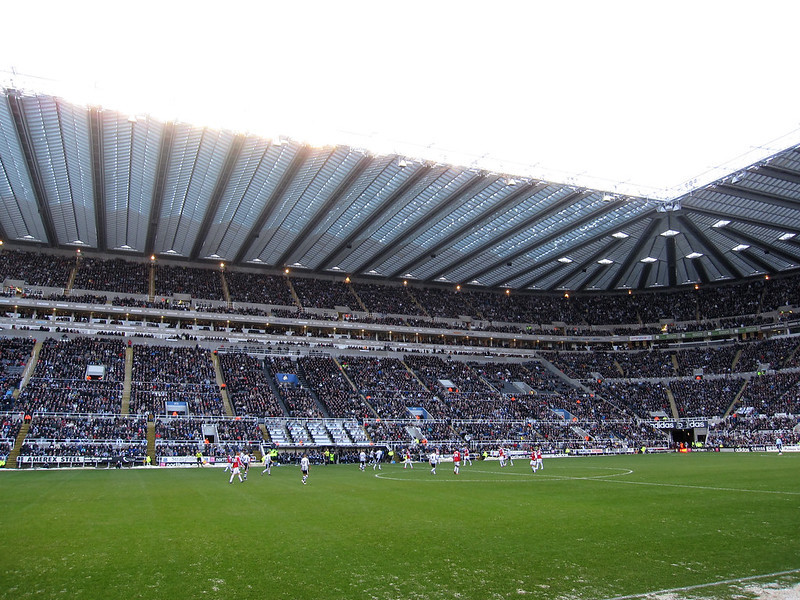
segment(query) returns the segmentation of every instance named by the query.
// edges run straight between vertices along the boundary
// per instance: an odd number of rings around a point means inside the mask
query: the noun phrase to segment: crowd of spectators
[[[417,304],[422,306],[426,314],[432,317],[447,318],[458,318],[463,315],[474,316],[479,312],[471,304],[467,293],[454,290],[438,288],[414,287],[410,292]]]
[[[31,420],[29,429],[20,450],[20,461],[23,466],[31,464],[31,457],[46,457],[50,459],[72,459],[79,458],[82,465],[87,459],[91,465],[103,462],[112,463],[141,464],[146,452],[147,426],[144,418],[115,415],[102,416],[96,415],[62,414],[54,415],[34,414]],[[62,409],[62,413],[77,412]],[[44,464],[52,461],[47,459]]]
[[[118,414],[121,410],[122,392],[124,377],[124,343],[120,340],[89,337],[77,337],[72,339],[60,340],[49,338],[44,341],[32,377],[15,402],[14,409],[29,413],[38,411]],[[90,380],[86,372],[89,366],[105,366],[104,378]]]
[[[528,361],[521,365],[520,373],[523,377],[522,381],[526,383],[537,392],[548,393],[562,392],[568,390],[571,386],[560,377],[547,368],[541,361]],[[509,363],[503,366],[507,368],[514,363]]]
[[[18,460],[24,469],[28,465],[45,465],[62,462],[56,459],[81,459],[65,461],[69,463],[85,465],[96,465],[105,464],[110,467],[115,464],[122,466],[142,465],[147,448],[145,439],[141,441],[105,443],[80,440],[70,441],[30,441],[26,439],[21,447]],[[31,459],[45,456],[48,460],[34,463]]]
[[[800,432],[796,430],[798,423],[798,417],[783,417],[755,414],[750,416],[732,415],[724,420],[710,426],[706,442],[706,446],[717,447],[727,447],[750,448],[754,446],[762,446],[773,445],[779,436],[785,445],[800,443]]]
[[[181,347],[150,345],[133,345],[132,381],[130,407],[131,413],[144,414],[165,414],[166,410],[165,402],[185,402],[191,415],[223,415],[223,406],[210,351],[200,347]]]
[[[283,417],[285,412],[268,379],[269,375],[260,359],[243,353],[233,352],[218,353],[219,362],[229,399],[237,416]]]
[[[36,286],[66,288],[71,272],[75,264],[75,258],[58,255],[52,255],[4,249],[0,254],[0,282],[7,279],[23,281],[29,285]]]
[[[40,440],[51,440],[66,441],[87,440],[113,442],[129,442],[147,440],[147,427],[145,419],[138,417],[131,417],[116,415],[103,416],[89,415],[63,414],[59,415],[33,415],[26,438],[27,441]]]
[[[353,418],[360,420],[371,417],[373,413],[366,401],[353,386],[339,367],[338,363],[333,357],[309,355],[298,359],[298,365],[306,380],[324,406],[331,417],[338,418]]]
[[[582,352],[547,352],[541,354],[561,371],[572,379],[596,379],[591,373],[597,373],[602,378],[618,378],[623,376],[618,360],[623,358],[621,353],[615,353],[603,351],[586,351]]]
[[[332,309],[338,306],[348,307],[352,310],[361,310],[356,298],[351,292],[347,284],[341,281],[332,281],[304,278],[291,278],[291,283],[300,302],[304,308],[325,308]]]
[[[424,314],[420,306],[415,302],[413,297],[409,294],[406,286],[394,286],[366,283],[353,283],[352,288],[370,313],[391,314],[420,316]]]
[[[550,411],[562,415],[566,413],[569,419],[589,420],[626,419],[626,414],[619,406],[625,406],[608,401],[604,397],[576,388],[574,388],[565,393],[553,394],[544,397],[543,400]]]
[[[157,418],[155,424],[156,440],[174,442],[190,442],[208,444],[213,442],[203,432],[203,426],[213,427],[217,433],[213,443],[237,443],[257,444],[264,441],[257,419],[249,418],[225,419],[212,419],[164,416]]]
[[[800,412],[798,375],[783,370],[798,366],[796,337],[727,341],[717,346],[665,350],[613,351],[609,348],[572,352],[540,352],[569,378],[590,385],[596,397],[568,384],[545,369],[542,362],[494,364],[445,359],[441,356],[410,352],[403,359],[362,356],[341,358],[342,370],[332,357],[311,356],[289,363],[270,361],[269,368],[247,355],[226,353],[219,360],[236,415],[308,418],[351,417],[364,421],[410,418],[410,408],[423,408],[435,421],[426,424],[432,437],[454,435],[456,423],[490,419],[480,430],[510,423],[546,422],[561,414],[586,425],[567,427],[579,442],[578,428],[592,438],[614,440],[642,435],[627,417],[628,412],[647,418],[654,412],[672,416],[671,393],[678,416],[720,416],[726,413],[749,376],[757,370],[761,375],[749,379],[739,404],[769,415]],[[190,309],[190,303],[170,298],[174,293],[221,302],[224,278],[233,300],[264,305],[235,308],[225,305],[208,305],[208,311],[269,317],[267,305],[292,307],[291,284],[303,306],[319,311],[341,305],[372,313],[364,318],[350,314],[341,318],[390,326],[443,327],[431,319],[458,319],[446,326],[508,332],[593,335],[602,327],[624,334],[658,331],[653,324],[662,324],[667,332],[691,331],[762,322],[775,317],[761,315],[795,303],[798,276],[673,291],[638,292],[630,294],[535,294],[335,282],[273,275],[157,265],[155,275],[158,296],[152,300],[114,298],[113,304],[161,309]],[[13,401],[13,391],[31,354],[33,341],[0,341],[0,380],[6,408],[34,413],[50,411],[116,415],[120,412],[125,351],[122,339],[46,340],[29,386]],[[164,401],[186,401],[192,414],[221,415],[223,409],[210,355],[207,350],[138,345],[133,350],[131,412],[164,414]],[[129,294],[147,293],[149,263],[43,255],[5,250],[0,253],[0,273],[7,279],[21,279],[29,285],[65,287],[72,268],[77,265],[74,288]],[[402,424],[377,423],[372,425],[374,436],[408,437]],[[108,295],[51,295],[55,301],[106,303]],[[270,376],[277,372],[295,372],[303,383],[278,389]],[[85,381],[86,366],[104,364],[107,373],[102,381]],[[314,318],[321,315],[276,307],[271,315]],[[508,426],[508,433],[546,440],[542,432]],[[518,381],[529,385],[534,393],[517,393],[511,384]]]
[[[749,407],[755,410],[760,415],[772,416],[778,414],[800,414],[800,373],[794,371],[788,372],[766,373],[750,378],[737,406]]]
[[[83,380],[86,376],[87,367],[91,365],[105,366],[104,382],[124,382],[125,345],[122,340],[83,336],[67,339],[60,339],[48,338],[43,342],[34,373],[34,377],[53,379]]]
[[[736,372],[750,372],[764,369],[763,365],[767,365],[766,369],[777,369],[798,366],[796,354],[798,347],[798,338],[773,338],[742,345],[742,351],[736,366]]]
[[[549,294],[523,294],[515,292],[506,294],[483,291],[470,290],[466,295],[469,300],[469,305],[475,307],[474,311],[463,313],[480,317],[485,320],[509,323],[543,324],[564,323],[575,325],[582,325],[587,323],[580,309],[571,298]]]
[[[520,383],[527,385],[533,393],[549,394],[567,390],[570,386],[561,378],[546,368],[541,361],[529,361],[525,363],[480,363],[469,360],[468,365],[481,377],[488,382],[501,393],[515,395],[525,394],[527,390],[516,387],[515,384]]]
[[[416,407],[425,408],[433,418],[441,418],[443,406],[435,400],[434,395],[420,383],[398,358],[357,357],[342,357],[342,367],[363,396],[381,418],[389,419],[406,418],[411,416],[409,408]]]
[[[122,406],[123,383],[110,381],[88,381],[77,379],[55,379],[32,377],[15,402],[14,409],[29,414],[37,412],[93,413],[106,414],[120,414]]]
[[[128,261],[118,258],[106,260],[86,257],[78,262],[78,267],[72,287],[78,289],[110,291],[129,294],[149,294],[149,287],[150,265],[145,263]]]
[[[297,386],[283,385],[280,390],[284,397],[284,401],[289,412],[290,416],[303,418],[316,419],[324,417],[311,392],[306,388]]]
[[[325,416],[321,410],[312,391],[304,385],[304,379],[298,372],[297,362],[285,357],[268,357],[266,366],[269,374],[276,378],[278,373],[297,376],[297,382],[290,382],[276,381],[279,391],[290,417],[321,418]]]
[[[798,276],[794,274],[788,277],[776,278],[771,278],[768,280],[758,280],[763,282],[763,295],[761,299],[760,312],[770,312],[778,310],[785,307],[796,307],[800,302],[798,295]],[[728,310],[724,314],[731,314]]]
[[[12,338],[0,337],[0,410],[9,410],[13,403],[13,392],[19,388],[24,370],[30,358],[34,345],[34,340],[29,338]]]
[[[160,440],[204,442],[204,437],[202,431],[203,420],[195,419],[165,416],[157,418],[155,422],[155,431],[156,441]]]
[[[157,461],[161,462],[163,457],[195,457],[198,451],[205,460],[212,456],[216,459],[229,459],[238,451],[253,452],[264,440],[257,419],[247,418],[225,419],[212,419],[177,417],[163,417],[156,420],[155,428]],[[203,426],[212,428],[217,436],[210,440],[203,432]]]
[[[683,350],[676,350],[675,355],[678,366],[677,375],[682,376],[693,376],[697,370],[705,374],[730,374],[733,370],[734,359],[742,346],[736,344],[723,346],[694,348]]]
[[[732,377],[725,377],[714,379],[686,379],[674,380],[669,384],[680,417],[708,417],[723,416],[732,405],[735,398],[744,383],[744,379]]]
[[[164,297],[157,297],[152,300],[146,300],[138,298],[128,297],[114,297],[111,301],[112,306],[120,306],[144,308],[159,310],[177,310],[188,311],[192,309],[191,303]]]
[[[726,317],[757,314],[760,310],[761,299],[764,289],[764,279],[759,279],[754,281],[744,282],[733,285],[723,285],[715,287],[704,287],[697,291],[696,295],[698,307],[699,319],[715,319]]]
[[[187,294],[194,298],[210,300],[223,300],[222,275],[219,270],[206,269],[190,267],[180,267],[158,264],[155,268],[155,291],[157,296],[172,296],[176,294]]]
[[[245,442],[249,444],[256,444],[264,441],[263,435],[256,419],[223,419],[215,422],[218,438],[221,442],[230,443],[240,443]]]
[[[15,442],[22,425],[22,417],[19,413],[12,415],[7,413],[0,415],[0,457],[5,458],[11,450]]]
[[[672,417],[673,413],[667,393],[667,384],[660,382],[616,380],[604,380],[599,383],[593,383],[590,387],[598,394],[608,401],[641,418],[648,419],[657,414]]]
[[[67,294],[51,294],[47,296],[47,300],[61,303],[62,302],[70,302],[88,304],[103,305],[108,303],[108,298],[104,295],[98,295],[86,293],[82,294],[73,293]]]
[[[165,439],[160,439],[155,442],[156,463],[165,463],[164,458],[169,457],[181,457],[190,459],[189,464],[193,464],[199,451],[204,462],[211,459],[215,462],[230,462],[235,453],[240,451],[252,454],[257,447],[256,442],[250,443],[223,442],[217,443],[206,443],[202,440],[198,441],[177,441]]]
[[[295,302],[292,297],[287,278],[283,276],[235,271],[226,271],[225,276],[231,301],[282,306],[294,306]]]
[[[786,277],[752,280],[729,284],[671,291],[649,291],[626,294],[582,294],[506,293],[470,288],[385,286],[369,283],[347,283],[294,277],[291,281],[303,306],[321,308],[344,306],[359,309],[357,296],[370,312],[456,318],[466,315],[504,324],[511,323],[541,324],[564,323],[572,326],[683,322],[693,323],[734,317],[740,319],[794,305],[797,275]],[[134,294],[148,294],[149,264],[139,261],[83,257],[78,262],[74,288]],[[0,257],[0,274],[6,278],[22,280],[32,286],[65,287],[76,261],[74,257],[5,250]],[[156,293],[161,296],[188,294],[195,298],[222,300],[222,273],[215,269],[160,265],[155,266]],[[294,304],[286,278],[278,275],[230,271],[224,274],[233,301],[290,306]]]

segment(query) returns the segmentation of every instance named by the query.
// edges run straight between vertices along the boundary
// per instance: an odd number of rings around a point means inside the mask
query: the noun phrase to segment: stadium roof
[[[0,96],[0,234],[5,241],[59,248],[83,248],[109,254],[162,257],[307,272],[527,290],[595,290],[642,289],[738,279],[796,269],[800,260],[800,147],[791,147],[720,180],[667,200],[622,195],[561,183],[395,155],[377,155],[352,146],[316,147],[285,138],[272,139],[73,104],[55,97],[5,89]]]

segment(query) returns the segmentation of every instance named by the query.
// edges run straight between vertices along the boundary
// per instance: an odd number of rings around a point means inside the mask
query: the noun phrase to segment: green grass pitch
[[[747,582],[793,589],[800,581],[800,454],[702,454],[545,459],[545,469],[533,476],[525,459],[501,470],[497,461],[475,462],[454,476],[451,463],[440,464],[434,477],[426,465],[418,462],[413,471],[385,463],[382,471],[360,472],[356,465],[312,466],[308,485],[302,485],[298,466],[275,467],[268,478],[255,463],[247,482],[228,484],[228,474],[217,468],[0,472],[0,534],[3,540],[0,567],[0,598],[293,599],[508,599],[603,600],[613,598],[644,598],[650,592],[673,590],[671,598],[747,598]]]

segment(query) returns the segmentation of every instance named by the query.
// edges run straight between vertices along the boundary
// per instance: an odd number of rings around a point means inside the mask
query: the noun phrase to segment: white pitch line
[[[745,582],[800,573],[800,568],[790,570],[772,573],[718,581],[688,586],[665,589],[636,594],[617,596],[610,598],[604,600],[633,600],[650,596],[679,592],[684,592],[711,587],[741,583]]]
[[[784,495],[800,495],[800,492],[773,490],[760,490],[744,488],[735,488],[679,484],[654,482],[643,482],[614,479],[602,479],[599,477],[570,477],[564,479],[578,479],[590,481],[606,481],[614,483],[618,483],[634,485],[642,485],[660,487],[671,487],[689,489],[694,489],[716,491],[722,491],[756,493]]]
[[[716,491],[744,492],[751,493],[758,493],[784,495],[800,495],[800,492],[773,490],[760,490],[744,488],[735,488],[682,484],[678,484],[658,482],[645,482],[614,479],[609,478],[616,477],[633,473],[633,470],[626,470],[626,473],[592,476],[594,477],[560,476],[553,475],[547,476],[551,479],[570,480],[603,481],[634,485],[641,485],[661,487],[670,487]]]
[[[417,482],[430,483],[464,483],[487,482],[495,483],[500,482],[527,483],[533,481],[533,478],[529,479],[525,479],[511,480],[502,478],[488,479],[460,478],[457,476],[450,477],[446,475],[434,475],[429,478],[417,479],[412,479],[405,477],[394,477],[383,474],[376,474],[373,476],[377,479],[419,483]]]
[[[492,473],[503,476],[495,479],[442,479],[441,481],[486,482],[510,481],[504,476],[514,476],[525,477],[524,481],[533,481],[537,479],[560,480],[606,481],[615,483],[661,487],[672,487],[676,488],[735,492],[798,496],[800,492],[773,490],[761,490],[745,488],[735,488],[654,482],[645,482],[614,479],[610,478],[632,474],[634,470],[610,467],[591,467],[591,468],[612,470],[617,469],[625,472],[589,477],[582,477],[544,474],[536,475],[528,473],[510,471],[500,472],[468,469],[467,472]],[[421,480],[398,477],[392,477],[375,474],[378,478],[390,480],[405,481],[419,481]],[[426,479],[422,481],[440,481],[438,480]]]
[[[608,470],[617,470],[621,473],[613,473],[591,477],[571,477],[551,475],[536,475],[531,473],[510,471],[510,470],[501,472],[480,470],[481,469],[465,469],[465,473],[477,473],[498,475],[499,477],[492,479],[456,478],[437,478],[411,479],[407,477],[394,477],[381,473],[377,473],[373,476],[380,479],[388,480],[416,482],[416,481],[439,482],[462,482],[466,483],[479,482],[509,482],[508,476],[516,476],[525,478],[520,482],[531,482],[538,479],[555,480],[573,480],[596,479],[628,475],[634,472],[633,470],[616,467],[591,467],[589,468]]]
[[[628,469],[624,469],[625,472],[620,473],[588,477],[549,475],[536,476],[542,478],[547,478],[551,480],[572,480],[605,481],[634,485],[644,485],[660,487],[670,487],[716,491],[744,492],[749,493],[758,493],[782,495],[800,495],[800,492],[773,490],[760,490],[744,488],[735,488],[681,484],[666,483],[660,482],[644,482],[614,479],[609,478],[631,474],[635,471]],[[605,469],[612,470],[616,468],[611,467],[588,467],[586,468]],[[523,473],[517,473],[509,472],[508,475],[526,475]],[[621,467],[616,469],[623,470]]]

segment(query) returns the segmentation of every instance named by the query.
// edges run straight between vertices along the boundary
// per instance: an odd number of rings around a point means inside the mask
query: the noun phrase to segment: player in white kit
[[[301,469],[302,475],[302,484],[306,485],[309,474],[309,460],[307,454],[304,454],[300,462]]]
[[[375,470],[377,465],[377,470],[382,470],[381,463],[381,462],[383,458],[383,449],[379,448],[375,453],[375,457],[373,463],[373,470]]]

